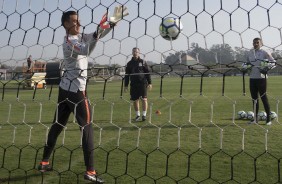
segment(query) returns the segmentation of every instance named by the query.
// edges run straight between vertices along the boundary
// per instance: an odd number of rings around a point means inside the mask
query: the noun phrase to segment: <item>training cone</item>
[[[155,114],[156,113],[158,115],[162,114],[161,113],[161,111],[160,110],[156,110]]]

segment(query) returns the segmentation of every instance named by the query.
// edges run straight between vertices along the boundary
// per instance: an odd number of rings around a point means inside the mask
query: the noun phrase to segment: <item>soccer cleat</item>
[[[40,162],[39,167],[38,165],[38,169],[41,173],[42,172],[52,171],[52,168],[50,164],[48,163],[50,162]]]
[[[142,121],[145,121],[146,120],[146,116],[143,115],[142,117]]]
[[[84,179],[95,183],[98,184],[100,184],[105,183],[103,182],[105,181],[97,176],[95,171],[89,172],[88,170],[84,175]]]
[[[272,122],[270,121],[265,124],[268,125],[268,126],[272,124]]]
[[[141,120],[140,116],[136,116],[135,120],[136,122]]]

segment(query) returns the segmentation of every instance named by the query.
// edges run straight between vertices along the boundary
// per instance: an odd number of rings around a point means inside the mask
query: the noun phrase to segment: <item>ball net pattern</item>
[[[59,137],[54,151],[50,159],[53,168],[53,172],[41,173],[37,170],[57,106],[58,83],[62,71],[59,67],[63,64],[62,43],[65,32],[60,19],[63,12],[69,10],[78,11],[82,27],[81,32],[86,33],[94,32],[104,12],[112,13],[116,6],[120,5],[128,7],[129,15],[121,20],[112,32],[98,42],[97,46],[89,56],[87,91],[92,110],[92,122],[94,129],[94,144],[95,166],[99,175],[108,183],[281,183],[281,148],[280,99],[281,47],[282,43],[281,30],[282,2],[278,0],[218,0],[214,1],[196,0],[181,1],[165,0],[114,0],[102,1],[56,0],[52,1],[40,0],[0,0],[0,96],[0,183],[83,183],[84,168],[80,128],[75,118],[71,116],[67,125]],[[256,37],[262,38],[264,43],[263,48],[271,52],[277,63],[275,68],[269,71],[268,88],[267,93],[272,111],[276,112],[277,118],[272,120],[273,126],[267,126],[262,122],[255,125],[247,125],[248,120],[237,119],[237,110],[252,111],[252,102],[248,87],[248,74],[241,65],[245,62],[243,55],[252,47],[252,40]],[[149,92],[149,105],[146,122],[134,122],[135,113],[128,93],[123,93],[124,81],[124,67],[131,58],[132,47],[140,47],[142,57],[149,63],[153,84],[153,90]],[[183,30],[176,41],[167,41],[159,35],[159,23],[166,17],[178,17],[183,25]],[[31,54],[34,63],[28,72],[26,60]]]

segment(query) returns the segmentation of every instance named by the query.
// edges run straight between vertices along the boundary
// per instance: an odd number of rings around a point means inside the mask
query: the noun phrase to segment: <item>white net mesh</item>
[[[228,0],[209,1],[201,0],[178,1],[166,0],[134,0],[104,1],[56,0],[52,1],[40,0],[0,0],[0,96],[0,183],[81,183],[85,169],[81,147],[82,143],[82,133],[73,114],[60,135],[50,161],[54,171],[42,174],[37,170],[57,106],[58,84],[62,75],[63,51],[62,45],[65,30],[61,24],[62,13],[68,10],[78,11],[82,33],[94,33],[104,12],[113,13],[116,6],[120,5],[128,7],[129,15],[123,18],[110,34],[100,40],[93,52],[89,55],[87,73],[87,97],[91,104],[92,124],[94,128],[94,143],[95,167],[106,183],[281,183],[280,161],[282,144],[279,138],[281,130],[280,117],[281,29],[282,25],[281,18],[282,2],[275,0],[252,1]],[[267,92],[271,110],[277,114],[270,127],[264,125],[264,120],[254,125],[247,125],[248,119],[237,119],[237,110],[252,111],[252,99],[248,89],[249,77],[241,68],[245,53],[251,48],[254,37],[263,38],[263,49],[269,51],[277,62],[276,68],[269,71],[268,87]],[[153,85],[153,90],[149,92],[147,120],[143,122],[134,122],[135,112],[128,93],[123,92],[125,72],[124,67],[131,58],[132,47],[140,47],[141,57],[149,63]],[[167,41],[159,35],[159,26],[164,17],[180,18],[184,29],[175,41]],[[33,62],[29,71],[27,59],[31,54]],[[261,104],[260,111],[264,111]]]

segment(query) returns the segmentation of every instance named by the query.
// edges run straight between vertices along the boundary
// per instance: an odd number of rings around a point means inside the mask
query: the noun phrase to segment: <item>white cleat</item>
[[[267,126],[272,125],[272,122],[271,121],[267,122],[266,125],[269,125]]]

